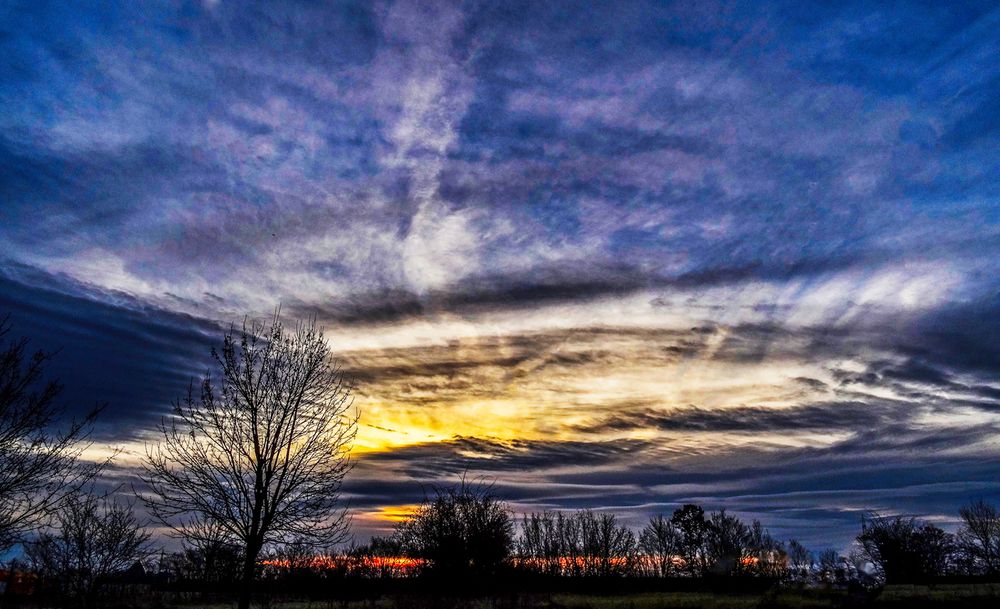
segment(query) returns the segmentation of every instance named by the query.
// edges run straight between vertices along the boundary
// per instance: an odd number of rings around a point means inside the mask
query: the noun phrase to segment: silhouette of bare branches
[[[55,380],[44,380],[44,371],[53,354],[37,351],[29,355],[26,338],[6,340],[0,347],[0,554],[49,521],[52,512],[71,494],[94,476],[98,466],[81,467],[78,458],[88,445],[87,438],[101,408],[94,408],[82,418],[71,422],[62,431],[52,431],[63,410],[56,402],[62,386]],[[7,338],[11,327],[7,316],[0,320],[0,342]]]
[[[172,418],[160,424],[160,443],[147,449],[143,476],[151,491],[146,497],[147,507],[158,520],[184,536],[197,535],[211,522],[239,541],[244,553],[240,607],[247,608],[261,550],[268,545],[294,539],[327,546],[344,538],[349,520],[340,500],[340,486],[350,467],[349,450],[356,431],[357,414],[352,412],[351,387],[338,364],[332,361],[328,344],[314,322],[298,323],[290,333],[285,331],[276,313],[268,325],[245,321],[239,331],[233,328],[225,335],[221,351],[211,351],[220,373],[218,381],[206,375],[197,397],[192,389],[184,400],[177,403]]]

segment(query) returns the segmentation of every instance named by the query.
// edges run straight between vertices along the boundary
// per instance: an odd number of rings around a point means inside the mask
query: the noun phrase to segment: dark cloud
[[[629,455],[652,449],[649,443],[637,441],[573,441],[551,442],[523,440],[501,441],[478,438],[456,438],[449,441],[412,445],[390,451],[366,455],[363,459],[367,463],[393,462],[410,476],[421,479],[429,479],[470,471],[496,473],[500,472],[537,470],[575,466],[589,466],[616,462]]]
[[[446,291],[435,291],[425,294],[404,290],[390,290],[353,296],[346,302],[322,306],[292,303],[290,311],[300,314],[316,314],[327,320],[342,324],[366,324],[399,321],[437,314],[473,314],[477,312],[499,309],[524,309],[552,303],[584,301],[599,297],[627,294],[656,285],[652,279],[644,277],[634,269],[607,269],[581,268],[534,269],[527,277],[488,276],[472,278]]]
[[[152,307],[124,294],[100,292],[67,279],[38,272],[22,266],[0,266],[0,311],[10,315],[12,335],[29,337],[29,348],[56,353],[46,371],[49,378],[58,379],[65,387],[59,399],[69,413],[78,415],[98,404],[108,404],[99,421],[95,439],[102,441],[123,441],[135,438],[149,431],[175,400],[185,394],[190,383],[201,377],[210,367],[209,348],[221,340],[221,328],[214,323]]]
[[[916,356],[953,369],[992,374],[1000,371],[1000,294],[996,292],[984,298],[940,308],[930,313],[918,321],[901,341],[901,348]]]
[[[738,286],[751,281],[787,281],[845,269],[861,261],[847,260],[803,261],[773,266],[759,262],[737,267],[712,268],[673,276],[666,276],[644,272],[637,266],[588,262],[572,262],[549,268],[537,266],[523,275],[474,275],[444,290],[433,290],[423,294],[401,289],[390,289],[353,295],[340,302],[317,305],[292,301],[287,308],[294,313],[302,315],[316,315],[339,324],[365,324],[401,321],[432,315],[449,314],[468,315],[496,310],[519,310],[554,304],[591,301],[596,299],[628,295],[645,290],[681,293],[722,286]],[[654,297],[653,305],[670,306],[669,300]]]
[[[996,429],[919,430],[908,425],[887,425],[888,432],[860,432],[824,448],[794,448],[759,445],[716,450],[698,459],[684,447],[661,447],[658,442],[597,442],[589,445],[576,442],[503,442],[466,438],[405,448],[363,457],[359,465],[358,496],[371,496],[373,506],[402,490],[400,503],[417,502],[435,482],[463,477],[488,481],[522,510],[599,508],[617,511],[631,523],[640,526],[645,514],[670,511],[687,502],[698,502],[710,509],[724,509],[759,516],[779,535],[803,537],[808,543],[845,548],[858,529],[861,512],[871,509],[953,517],[957,506],[976,497],[1000,498],[1000,487],[992,474],[998,464],[996,456],[987,451],[965,455],[942,455],[940,448],[974,444],[995,435]],[[372,475],[391,465],[400,477],[383,489]],[[525,453],[528,449],[547,458],[538,461]]]
[[[768,408],[764,407],[740,407],[711,410],[693,407],[667,411],[634,412],[612,416],[588,425],[580,426],[578,430],[592,433],[604,431],[622,431],[651,428],[667,431],[712,432],[737,432],[744,433],[767,432],[821,431],[856,430],[876,427],[880,429],[891,421],[901,409],[899,403],[833,402],[789,407]],[[904,412],[903,416],[913,416]]]

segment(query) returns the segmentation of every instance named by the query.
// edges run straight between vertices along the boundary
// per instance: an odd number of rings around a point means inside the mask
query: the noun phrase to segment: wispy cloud
[[[632,518],[690,499],[771,516],[779,530],[800,534],[806,521],[825,522],[843,538],[861,506],[944,513],[949,502],[1000,492],[984,468],[995,466],[1000,330],[995,261],[1000,253],[997,55],[999,10],[987,3],[813,6],[777,1],[741,6],[726,2],[502,3],[402,2],[353,3],[25,4],[0,13],[0,245],[0,307],[42,346],[63,347],[57,369],[73,405],[109,400],[104,437],[134,442],[203,369],[220,328],[247,313],[318,317],[359,386],[363,454],[351,493],[373,527],[385,506],[418,502],[425,485],[466,470],[490,475],[519,508],[605,506]]]

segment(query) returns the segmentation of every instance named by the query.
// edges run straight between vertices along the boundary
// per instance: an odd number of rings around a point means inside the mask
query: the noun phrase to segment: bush
[[[864,555],[872,564],[885,583],[890,584],[923,582],[928,578],[944,575],[949,569],[954,557],[955,544],[952,536],[936,526],[919,522],[913,518],[893,517],[882,517],[876,514],[862,518],[862,530],[857,539]]]
[[[480,576],[496,574],[509,559],[513,545],[513,519],[509,507],[496,497],[489,486],[472,486],[463,481],[459,487],[437,489],[433,498],[427,499],[414,515],[399,525],[396,534],[401,547],[407,555],[427,561],[426,571],[433,574],[453,576],[472,575]]]

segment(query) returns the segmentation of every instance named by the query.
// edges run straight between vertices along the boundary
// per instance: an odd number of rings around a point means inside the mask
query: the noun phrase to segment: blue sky
[[[922,515],[948,525],[962,501],[1000,497],[997,480],[1000,395],[1000,180],[1000,12],[993,3],[468,2],[242,3],[8,2],[0,14],[0,307],[38,346],[62,349],[52,371],[63,379],[70,408],[108,401],[100,439],[138,452],[152,424],[205,364],[222,327],[244,315],[317,316],[346,366],[359,378],[359,462],[349,486],[360,536],[386,528],[390,511],[418,501],[426,485],[469,473],[490,477],[518,510],[589,507],[615,510],[632,523],[690,500],[760,518],[779,534],[844,547],[865,508]]]

